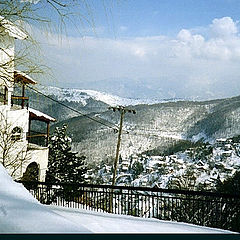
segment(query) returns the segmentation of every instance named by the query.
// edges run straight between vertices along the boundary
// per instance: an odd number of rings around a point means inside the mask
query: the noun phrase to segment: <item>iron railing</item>
[[[117,214],[123,214],[148,218],[154,218],[173,221],[190,223],[205,226],[220,228],[240,232],[240,195],[220,194],[221,193],[168,189],[164,189],[141,187],[111,186],[107,185],[97,185],[75,184],[65,183],[59,184],[55,184],[39,182],[22,182],[31,193],[36,198],[42,203],[75,208],[80,208],[92,210],[100,212],[109,212]]]

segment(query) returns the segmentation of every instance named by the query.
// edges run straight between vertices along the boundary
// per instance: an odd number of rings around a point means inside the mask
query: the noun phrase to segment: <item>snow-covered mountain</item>
[[[199,101],[175,100],[171,101],[137,100],[117,97],[109,94],[91,90],[63,89],[52,87],[40,87],[39,90],[49,96],[69,106],[69,108],[33,92],[29,92],[30,96],[30,107],[40,110],[57,119],[59,121],[52,127],[61,126],[65,123],[68,125],[68,132],[72,138],[74,150],[85,155],[90,162],[100,161],[104,158],[111,159],[115,153],[116,134],[108,126],[118,127],[120,117],[119,113],[108,110],[108,106],[121,105],[130,105],[136,110],[137,114],[126,113],[124,118],[123,133],[121,145],[121,154],[124,158],[128,158],[132,154],[138,154],[150,150],[158,149],[160,152],[181,139],[189,139],[196,141],[201,139],[209,142],[222,137],[231,137],[240,134],[240,96],[226,99],[220,99],[208,101]],[[77,111],[70,110],[75,108]]]
[[[180,99],[159,100],[149,99],[137,99],[125,98],[110,94],[103,92],[92,90],[75,89],[67,88],[62,88],[47,86],[41,86],[40,85],[39,90],[45,94],[54,96],[60,101],[65,101],[81,103],[84,107],[87,103],[87,99],[88,100],[91,98],[97,101],[100,101],[105,103],[111,106],[115,106],[119,105],[124,106],[134,105],[147,104],[153,104],[166,102],[171,101],[179,101]]]

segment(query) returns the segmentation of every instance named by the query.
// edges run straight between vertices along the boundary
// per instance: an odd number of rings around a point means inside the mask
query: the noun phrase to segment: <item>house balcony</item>
[[[37,145],[43,147],[47,147],[48,145],[49,134],[31,130],[28,134],[27,139],[29,143]]]
[[[29,103],[29,97],[23,96],[11,95],[11,107],[17,108],[24,109],[24,108],[28,109]],[[0,104],[2,105],[6,105],[8,104],[7,95],[8,94],[0,92]]]
[[[27,108],[28,110],[29,104],[29,97],[21,96],[12,95],[11,98],[11,104],[12,108],[14,106],[20,106],[22,109]]]
[[[8,105],[15,108],[20,108],[22,109],[27,108],[28,110],[29,102],[29,97],[25,96],[25,94],[26,86],[29,84],[36,84],[36,82],[28,76],[25,74],[19,71],[15,71],[14,74],[14,88],[13,93],[11,89],[10,92],[7,86],[1,86],[0,93],[0,104],[7,105]]]
[[[16,94],[11,95],[11,106],[20,106],[22,109],[27,108],[28,110],[29,102],[29,97],[25,96],[25,91],[26,85],[31,84],[36,84],[36,82],[27,75],[19,71],[15,71],[14,74],[14,83],[15,81],[14,88],[14,93],[15,91],[19,94],[14,95]]]
[[[35,144],[39,146],[46,147],[48,146],[49,139],[50,133],[50,123],[55,121],[57,120],[37,110],[29,108],[29,130],[27,138],[29,143]],[[42,126],[41,129],[42,129],[41,132],[37,130],[35,130],[34,125],[40,127],[38,126]]]
[[[55,119],[37,110],[33,109],[29,107],[29,97],[26,96],[26,86],[29,84],[36,84],[36,82],[24,73],[15,70],[14,75],[14,88],[7,88],[7,86],[1,86],[0,91],[0,105],[6,105],[9,109],[15,111],[24,109],[25,114],[29,114],[27,119],[28,123],[28,130],[27,138],[28,142],[34,145],[38,145],[40,147],[47,147],[49,138],[50,127],[50,123],[56,121]],[[43,133],[38,131],[45,131]]]

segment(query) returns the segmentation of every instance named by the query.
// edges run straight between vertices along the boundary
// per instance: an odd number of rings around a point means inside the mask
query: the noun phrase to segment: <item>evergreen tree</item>
[[[86,168],[84,165],[85,156],[77,156],[78,153],[72,152],[71,145],[71,138],[66,135],[67,126],[63,124],[62,128],[56,128],[53,137],[51,137],[49,144],[49,161],[47,175],[47,181],[55,182],[58,183],[62,182],[73,183],[84,183],[84,175],[86,172]]]
[[[142,163],[138,161],[135,161],[132,166],[131,172],[132,170],[133,178],[135,179],[143,172],[144,168]]]
[[[71,138],[67,136],[67,126],[63,124],[62,128],[57,127],[55,130],[53,135],[50,140],[49,145],[49,158],[48,169],[46,177],[46,182],[57,183],[72,183],[76,184],[80,183],[84,183],[84,175],[87,170],[84,164],[85,156],[78,156],[78,153],[72,152],[71,145]],[[63,190],[61,191],[58,190],[58,195],[64,196],[65,199],[67,196],[76,195],[78,187],[76,186],[74,187],[69,185],[65,185],[61,189]]]
[[[240,194],[240,171],[237,171],[233,176],[228,178],[222,182],[219,178],[217,181],[216,186],[216,190],[217,192],[233,194]]]

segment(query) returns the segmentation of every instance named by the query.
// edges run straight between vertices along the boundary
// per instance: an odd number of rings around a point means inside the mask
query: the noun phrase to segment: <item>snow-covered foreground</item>
[[[205,227],[201,227],[194,225],[190,224],[165,221],[154,219],[147,219],[138,217],[119,215],[114,214],[93,212],[94,211],[79,209],[67,208],[55,206],[47,207],[60,215],[72,220],[73,222],[78,223],[95,233],[229,233],[231,232],[218,229],[214,229]]]
[[[82,232],[86,233],[90,231],[84,227],[78,224],[75,224],[71,221],[64,217],[63,217],[52,211],[45,206],[41,204],[24,188],[22,184],[15,183],[0,163],[0,233],[37,233],[41,232],[43,233],[74,232]]]
[[[20,184],[13,181],[1,164],[0,165],[0,232],[3,233],[230,233],[232,232],[222,230],[196,226],[188,224],[156,220],[154,219],[147,219],[103,213],[98,213],[91,211],[53,206],[46,206],[41,204]]]

